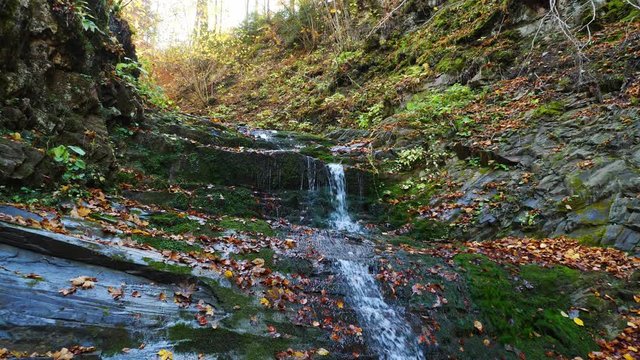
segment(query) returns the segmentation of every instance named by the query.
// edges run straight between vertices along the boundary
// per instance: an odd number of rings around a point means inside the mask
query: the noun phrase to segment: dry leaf
[[[475,320],[474,323],[474,328],[478,330],[478,332],[482,333],[483,331],[483,326],[481,322],[477,320]]]
[[[162,360],[173,360],[173,353],[170,351],[163,349],[157,353],[159,359]]]

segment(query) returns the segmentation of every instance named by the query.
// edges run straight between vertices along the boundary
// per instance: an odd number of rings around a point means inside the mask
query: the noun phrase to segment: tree
[[[196,17],[195,26],[194,30],[196,38],[202,38],[208,33],[209,29],[209,21],[208,0],[197,0],[196,7]]]

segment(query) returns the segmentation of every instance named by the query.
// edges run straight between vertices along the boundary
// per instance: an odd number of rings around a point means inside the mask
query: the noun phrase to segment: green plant
[[[467,159],[467,163],[472,167],[481,167],[480,158],[476,157],[471,157]]]
[[[95,18],[90,12],[91,10],[86,0],[73,0],[72,4],[72,8],[79,19],[82,27],[84,31],[95,32],[99,33],[104,34],[95,23]]]
[[[146,70],[143,64],[128,58],[125,58],[125,62],[117,64],[115,70],[117,76],[134,88],[136,92],[150,103],[162,109],[167,109],[175,106],[175,104],[167,97],[162,88],[154,83]]]
[[[69,146],[61,145],[49,150],[49,153],[55,162],[61,164],[65,167],[65,173],[63,174],[63,178],[66,182],[84,180],[86,175],[85,173],[86,167],[85,161],[81,159],[86,153],[82,148],[75,146]]]
[[[458,84],[454,84],[443,92],[432,90],[415,95],[409,102],[406,107],[407,111],[415,113],[422,122],[429,121],[448,116],[456,110],[464,107],[476,98],[476,94],[469,87]]]
[[[474,123],[473,119],[467,116],[466,116],[459,118],[454,121],[455,131],[456,129],[456,135],[463,137],[470,137],[471,135],[471,130],[472,126]]]
[[[414,148],[402,150],[395,161],[395,165],[394,170],[396,171],[410,169],[419,161],[423,160],[426,155],[425,149],[419,146]]]
[[[380,102],[370,107],[366,113],[361,113],[358,118],[357,122],[360,128],[367,128],[374,124],[378,123],[383,120],[384,114],[384,103]]]

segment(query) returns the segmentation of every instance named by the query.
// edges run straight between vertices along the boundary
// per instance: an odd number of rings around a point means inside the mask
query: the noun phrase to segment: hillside
[[[194,30],[188,41],[160,47],[155,39],[162,30],[150,1],[6,0],[0,6],[0,359],[516,359],[635,359],[640,357],[640,9],[634,0],[557,1],[473,0],[289,1],[270,11],[269,2],[241,5],[247,19],[234,29],[219,30],[224,2],[193,1],[195,24],[177,24]]]

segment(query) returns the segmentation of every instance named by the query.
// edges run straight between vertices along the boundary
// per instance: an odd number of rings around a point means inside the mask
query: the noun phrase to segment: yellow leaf
[[[160,360],[173,360],[173,353],[170,351],[163,349],[157,353],[157,354]]]
[[[264,297],[260,299],[260,302],[263,306],[268,307],[270,306],[270,301]]]
[[[71,211],[70,213],[71,217],[79,219],[85,218],[87,216],[92,212],[87,208],[80,206],[78,207],[74,207]]]
[[[480,332],[484,331],[483,330],[483,326],[481,322],[477,320],[475,320],[474,323],[474,328],[475,328]]]
[[[323,348],[319,348],[316,352],[316,354],[321,356],[325,356],[329,355],[329,351]]]
[[[227,270],[224,272],[224,276],[228,279],[233,277],[233,272],[229,270]]]
[[[628,353],[626,354],[624,354],[623,357],[625,360],[634,360],[633,356],[632,356]]]
[[[567,318],[569,317],[567,313],[563,311],[560,312],[563,317]]]
[[[20,133],[16,132],[13,133],[9,135],[11,139],[13,139],[15,141],[20,141],[22,138]]]
[[[576,317],[576,318],[573,319],[576,324],[580,326],[584,326],[584,323],[581,319]]]
[[[336,304],[338,305],[336,306],[340,309],[343,309],[344,307],[344,302],[342,300],[338,300]]]

